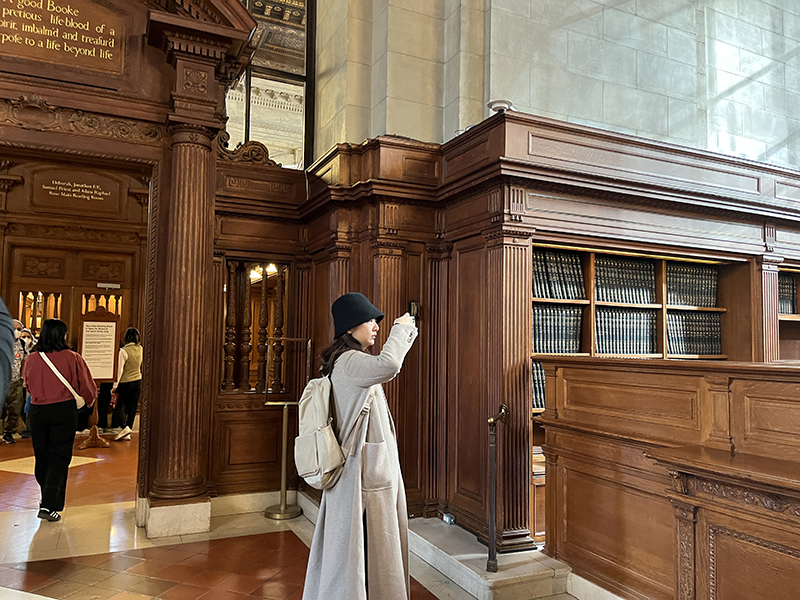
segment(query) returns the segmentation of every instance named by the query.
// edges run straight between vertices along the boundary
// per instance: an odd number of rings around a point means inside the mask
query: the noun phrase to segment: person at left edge
[[[0,297],[0,411],[4,406],[10,381],[13,355],[14,333],[14,327],[8,309]]]
[[[70,391],[41,357],[45,354],[65,379],[84,400],[87,406],[93,405],[97,394],[97,388],[87,365],[81,356],[69,349],[66,341],[67,325],[59,319],[48,319],[43,324],[38,341],[25,363],[23,374],[26,385],[31,395],[31,404],[28,416],[35,458],[34,474],[41,491],[39,518],[57,522],[61,517],[60,512],[64,509],[68,469],[71,460],[78,418],[77,404]]]
[[[2,439],[6,444],[15,444],[14,434],[17,430],[24,403],[24,386],[22,376],[22,368],[28,353],[28,348],[22,338],[23,322],[13,318],[14,332],[14,338],[12,369],[5,407],[2,411],[2,416],[5,424]]]

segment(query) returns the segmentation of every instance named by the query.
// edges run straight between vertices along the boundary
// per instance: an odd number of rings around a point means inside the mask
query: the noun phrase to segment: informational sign
[[[116,355],[118,351],[117,344],[117,323],[111,322],[84,321],[81,342],[81,354],[87,364],[94,379],[99,380],[111,380],[115,379],[114,367]]]
[[[46,169],[33,173],[31,190],[32,196],[31,202],[34,207],[46,209],[56,209],[59,213],[70,212],[76,214],[85,214],[89,211],[95,214],[103,213],[116,215],[120,208],[120,182],[100,174],[86,171],[62,169]]]
[[[14,57],[45,61],[90,70],[121,73],[124,67],[124,16],[105,6],[98,0],[0,0],[0,54]]]

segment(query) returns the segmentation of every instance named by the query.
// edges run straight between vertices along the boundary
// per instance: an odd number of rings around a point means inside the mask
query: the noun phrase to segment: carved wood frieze
[[[39,257],[27,255],[21,256],[21,271],[20,275],[23,277],[44,277],[58,279],[63,279],[65,276],[66,262],[64,258],[56,257]]]
[[[750,488],[698,478],[692,478],[689,492],[693,495],[705,495],[724,500],[737,504],[749,507],[757,507],[765,509],[771,513],[785,514],[794,517],[800,517],[800,500],[776,494],[764,492]]]
[[[280,166],[279,164],[269,158],[269,151],[267,147],[259,142],[253,141],[238,145],[234,150],[228,150],[228,143],[230,139],[230,134],[226,131],[221,131],[216,139],[217,156],[218,160],[252,164],[257,165]]]
[[[51,105],[41,96],[34,94],[25,94],[14,100],[0,100],[0,123],[31,130],[64,132],[92,137],[115,139],[137,143],[160,144],[165,137],[166,132],[163,126],[155,124],[62,108]]]
[[[8,236],[20,236],[59,240],[105,242],[119,244],[138,244],[140,240],[139,234],[131,232],[109,231],[92,229],[76,226],[56,226],[25,224],[14,223],[9,226],[6,232]]]
[[[86,260],[83,264],[83,279],[101,281],[120,282],[125,279],[125,263],[121,261],[110,261]]]

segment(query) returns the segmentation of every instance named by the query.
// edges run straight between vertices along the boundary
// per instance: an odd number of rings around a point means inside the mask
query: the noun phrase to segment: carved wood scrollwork
[[[800,502],[795,499],[732,485],[696,478],[693,485],[695,491],[735,503],[752,507],[762,507],[770,512],[786,514],[791,516],[800,517]]]
[[[194,93],[205,94],[208,88],[208,73],[200,70],[187,68],[185,71],[185,78],[183,87],[186,91]]]
[[[279,164],[269,158],[269,151],[267,147],[259,142],[253,141],[238,145],[234,150],[228,150],[228,143],[230,139],[230,135],[226,130],[219,133],[216,139],[217,156],[219,160],[225,161],[256,164],[257,165],[280,166]]]
[[[695,530],[696,516],[698,507],[675,500],[671,500],[676,520],[677,546],[678,550],[677,581],[677,596],[679,600],[694,600],[695,594]]]
[[[687,480],[686,475],[677,471],[669,470],[671,471],[667,471],[672,479],[673,486],[673,490],[678,493],[685,495],[689,493]]]
[[[0,123],[7,123],[13,126],[40,131],[60,131],[95,137],[117,139],[139,143],[160,144],[166,135],[165,127],[159,125],[80,111],[63,109],[49,104],[45,98],[35,94],[24,94],[17,99],[0,101]]]

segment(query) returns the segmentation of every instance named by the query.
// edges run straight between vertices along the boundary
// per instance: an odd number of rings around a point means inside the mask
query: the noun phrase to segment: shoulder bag
[[[66,387],[69,390],[76,402],[78,410],[82,408],[86,405],[84,400],[71,385],[45,354],[41,351],[40,355],[44,361],[57,377]]]

